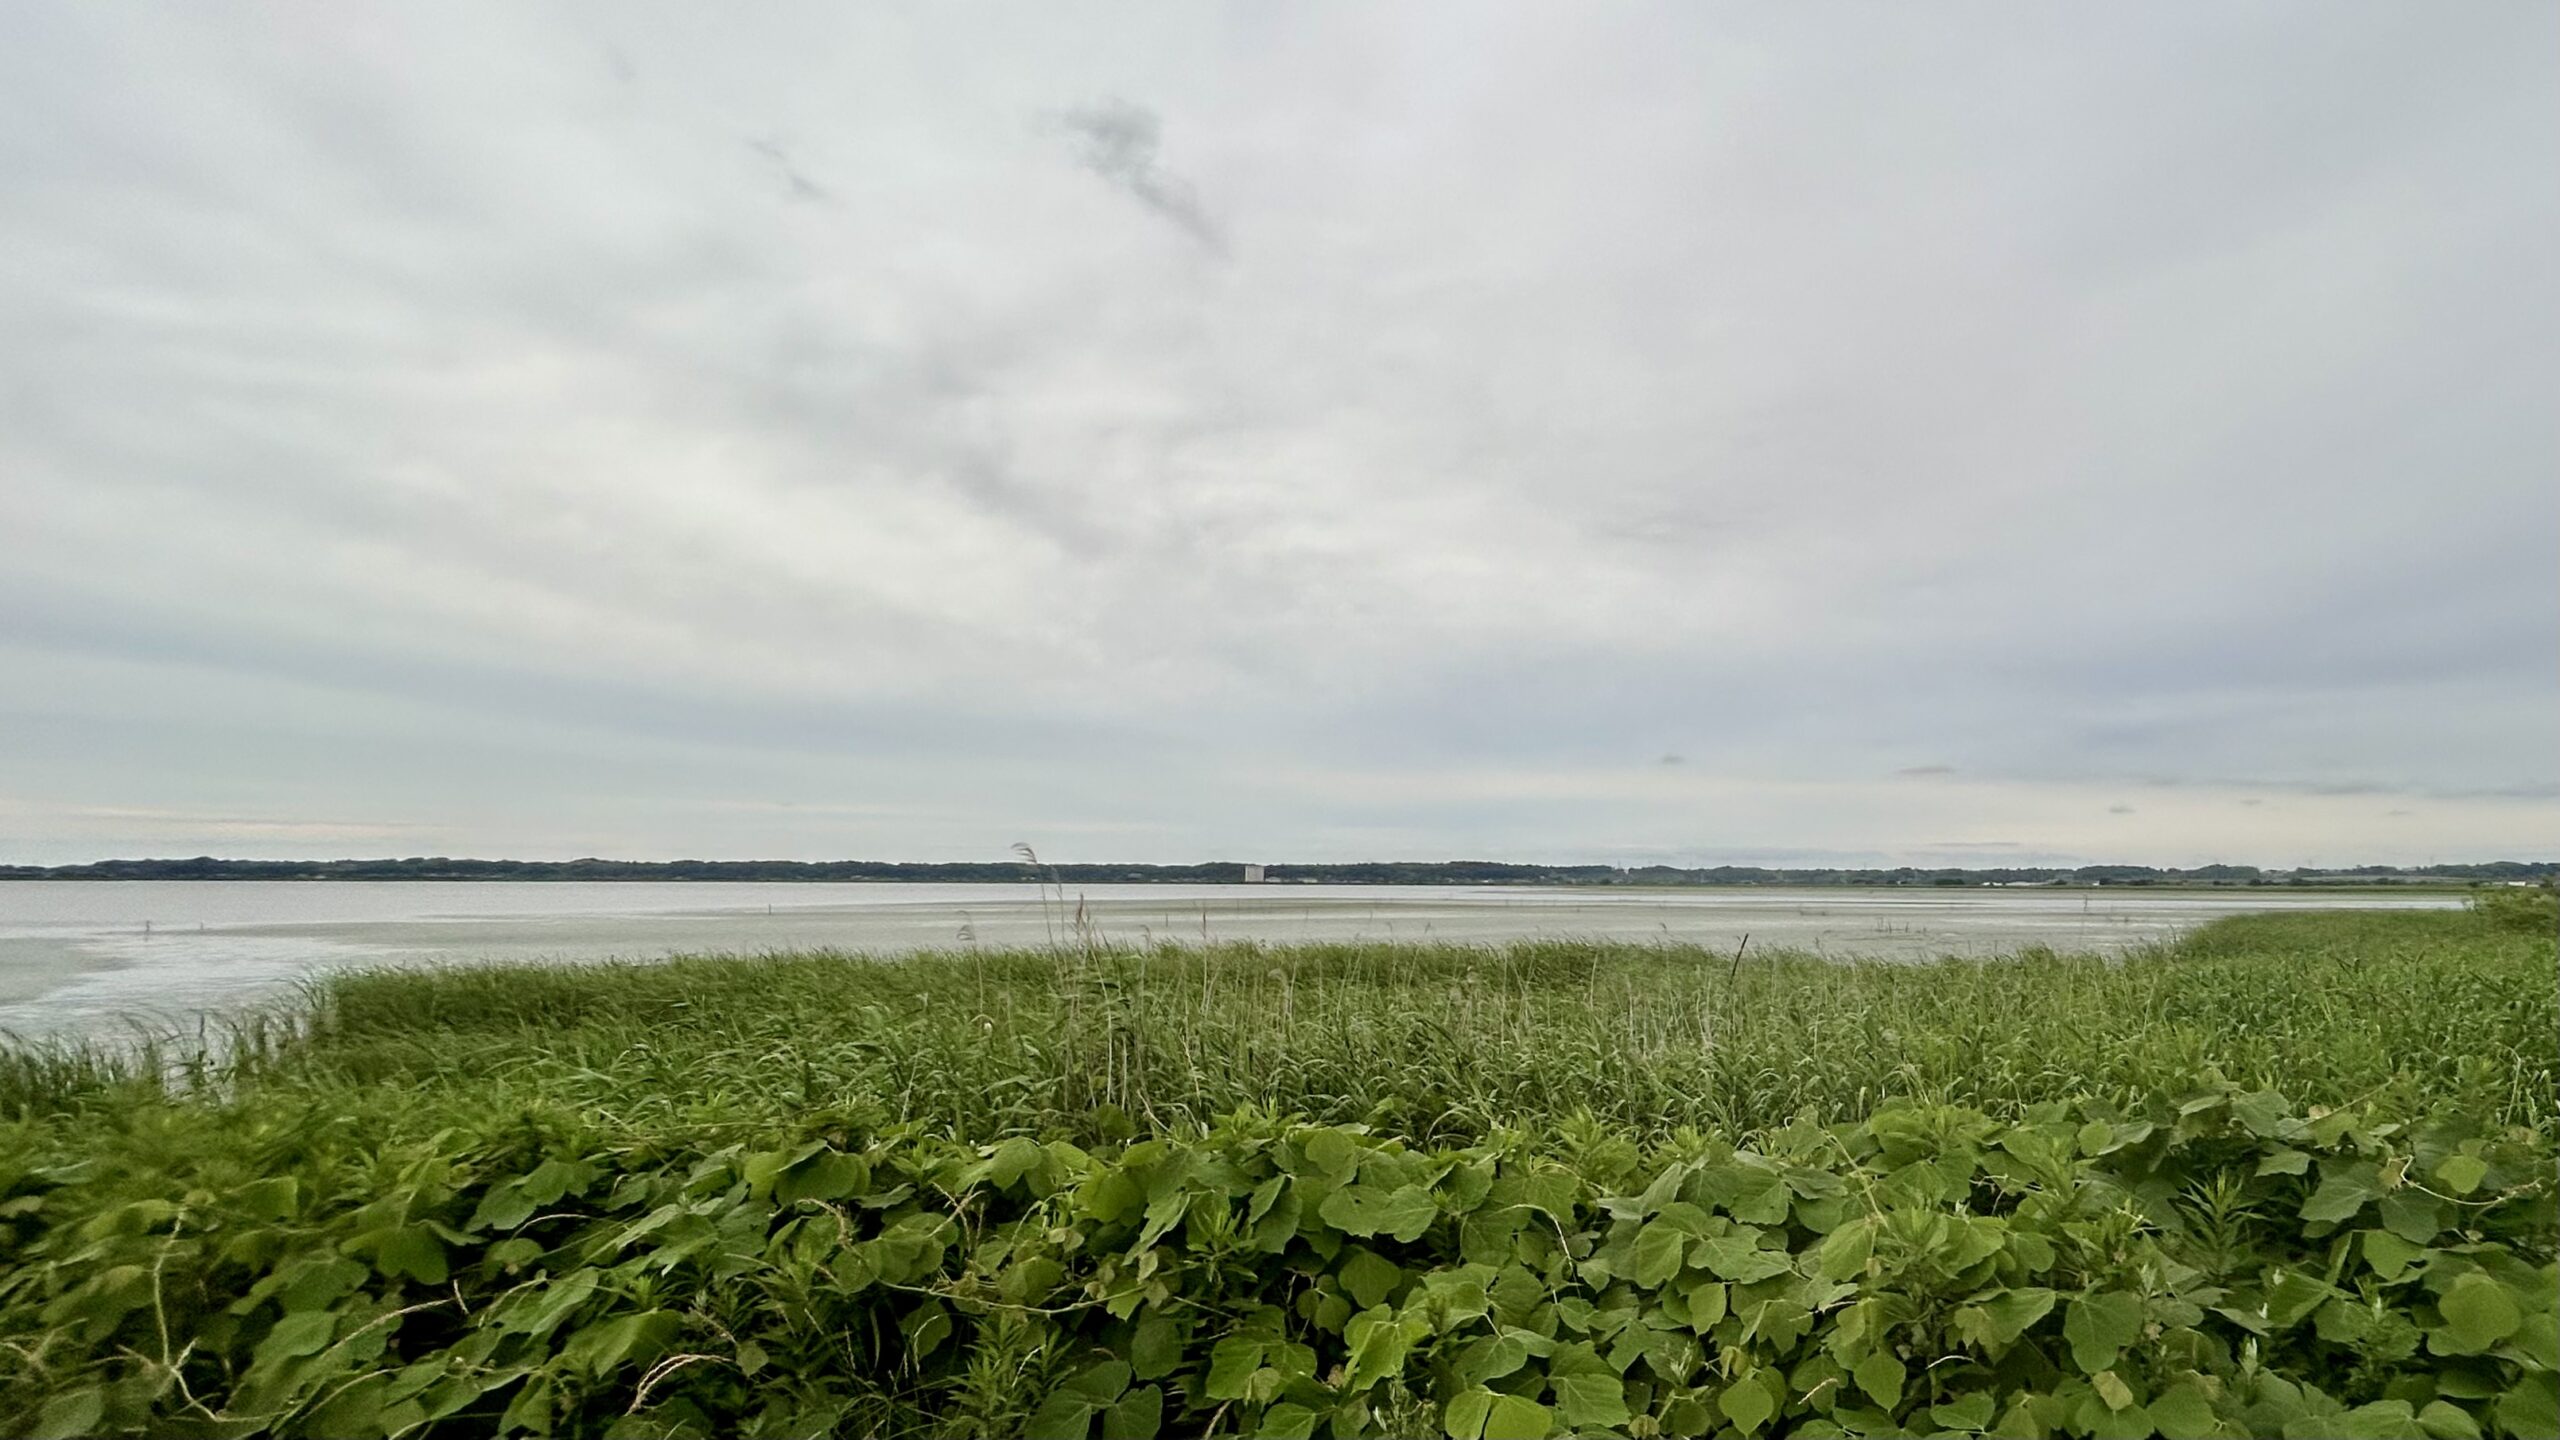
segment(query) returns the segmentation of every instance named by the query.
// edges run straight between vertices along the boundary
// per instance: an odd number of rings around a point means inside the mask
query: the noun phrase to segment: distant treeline
[[[427,858],[310,861],[199,858],[115,860],[64,866],[0,866],[0,880],[347,880],[836,882],[848,881],[969,883],[1051,880],[1067,884],[1140,883],[1234,883],[1246,879],[1244,863],[1031,865],[1023,862],[745,861],[524,861]],[[2560,875],[2560,861],[2276,870],[2217,864],[2185,869],[2127,865],[1989,868],[1791,869],[1737,866],[1704,868],[1569,866],[1462,861],[1266,865],[1261,868],[1268,883],[1455,885],[1726,885],[1893,886],[2068,885],[2280,885],[2548,881]]]

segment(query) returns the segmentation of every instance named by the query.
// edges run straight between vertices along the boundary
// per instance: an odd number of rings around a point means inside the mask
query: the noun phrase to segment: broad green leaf
[[[2359,1239],[2364,1260],[2384,1281],[2398,1281],[2406,1272],[2410,1264],[2426,1252],[2424,1248],[2383,1230],[2360,1231]]]
[[[1148,1315],[1138,1321],[1133,1332],[1129,1357],[1135,1378],[1147,1380],[1158,1379],[1174,1372],[1181,1363],[1181,1337],[1177,1322],[1169,1316]]]
[[[1365,1310],[1382,1304],[1403,1279],[1401,1268],[1364,1247],[1351,1247],[1337,1274],[1340,1283],[1358,1307]]]
[[[1114,1168],[1094,1171],[1077,1189],[1076,1197],[1079,1208],[1090,1219],[1106,1223],[1118,1220],[1140,1205],[1144,1197],[1143,1189],[1127,1174]]]
[[[1261,1440],[1309,1440],[1320,1417],[1315,1410],[1294,1402],[1280,1402],[1266,1410],[1253,1434]]]
[[[1299,1233],[1304,1207],[1302,1191],[1293,1179],[1278,1194],[1275,1203],[1252,1224],[1252,1238],[1255,1248],[1266,1254],[1281,1254]]]
[[[802,1200],[833,1200],[856,1194],[868,1188],[871,1168],[861,1156],[830,1151],[812,1157],[784,1172],[776,1182],[773,1193],[777,1204],[790,1205]]]
[[[2560,1385],[2555,1385],[2555,1376],[2545,1373],[2523,1376],[2517,1384],[2499,1397],[2494,1408],[2495,1418],[2510,1435],[2519,1437],[2560,1435]]]
[[[272,1365],[287,1359],[316,1353],[325,1347],[332,1337],[338,1316],[332,1311],[297,1311],[280,1318],[256,1348],[256,1360],[262,1364]]]
[[[1349,1296],[1338,1293],[1318,1293],[1312,1318],[1318,1329],[1328,1333],[1339,1334],[1355,1311]]]
[[[2505,1287],[2484,1273],[2463,1274],[2437,1301],[2446,1326],[2436,1334],[2440,1340],[2448,1331],[2458,1347],[2453,1353],[2479,1353],[2516,1331],[2522,1320],[2522,1311]]]
[[[544,1289],[524,1293],[528,1298],[525,1308],[510,1313],[506,1322],[509,1329],[537,1336],[548,1335],[595,1292],[599,1272],[592,1268],[580,1268]]]
[[[1726,1283],[1699,1278],[1689,1283],[1683,1292],[1689,1311],[1691,1328],[1703,1336],[1726,1316],[1728,1309],[1729,1293]]]
[[[2456,1154],[2448,1157],[2437,1165],[2434,1172],[2437,1179],[2456,1195],[2466,1195],[2477,1189],[2488,1173],[2488,1165],[2474,1155]]]
[[[506,1184],[493,1187],[487,1191],[464,1228],[473,1231],[489,1230],[510,1231],[524,1224],[537,1211],[537,1204],[515,1184]]]
[[[1978,1307],[1987,1317],[1992,1335],[2003,1345],[2016,1342],[2022,1335],[2049,1314],[2057,1300],[2056,1292],[2047,1287],[2017,1287],[1982,1303]]]
[[[2277,1330],[2288,1328],[2313,1312],[2340,1292],[2324,1282],[2300,1272],[2289,1271],[2280,1273],[2278,1280],[2267,1292],[2268,1320]]]
[[[1049,1396],[1024,1425],[1025,1440],[1086,1440],[1096,1406],[1089,1398],[1061,1390]]]
[[[288,1219],[297,1213],[299,1206],[299,1183],[298,1178],[288,1175],[268,1178],[242,1186],[234,1192],[234,1201],[251,1214],[261,1219],[279,1221]]]
[[[538,1206],[554,1205],[569,1194],[584,1191],[595,1179],[596,1171],[593,1165],[551,1158],[515,1183],[515,1187]]]
[[[2145,1406],[2130,1403],[2120,1409],[2108,1409],[2101,1402],[2098,1414],[2088,1432],[2092,1440],[2150,1440],[2157,1432]]]
[[[1630,1417],[1625,1401],[1623,1383],[1614,1371],[1555,1376],[1549,1381],[1554,1394],[1556,1415],[1569,1427],[1577,1431],[1589,1429],[1612,1429],[1624,1425]]]
[[[1619,1373],[1617,1367],[1598,1353],[1594,1345],[1585,1340],[1556,1344],[1549,1358],[1549,1376],[1588,1375],[1615,1379]]]
[[[1082,1396],[1098,1405],[1108,1404],[1119,1398],[1128,1388],[1134,1368],[1126,1362],[1113,1358],[1096,1362],[1061,1384],[1058,1392]]]
[[[1480,1386],[1463,1393],[1448,1403],[1442,1411],[1443,1429],[1449,1440],[1477,1440],[1482,1435],[1495,1398],[1493,1392]]]
[[[1466,1326],[1492,1312],[1492,1303],[1485,1288],[1492,1275],[1489,1267],[1467,1266],[1426,1272],[1419,1292],[1407,1300],[1407,1311],[1416,1311],[1443,1332]]]
[[[1451,1370],[1461,1381],[1478,1384],[1517,1372],[1532,1355],[1525,1338],[1526,1332],[1506,1328],[1502,1333],[1477,1340],[1459,1352]]]
[[[1721,1413],[1746,1435],[1754,1434],[1776,1413],[1777,1402],[1760,1382],[1760,1373],[1755,1369],[1746,1369],[1718,1395],[1717,1404]]]
[[[1482,1440],[1545,1440],[1554,1430],[1554,1414],[1548,1406],[1525,1397],[1505,1394],[1495,1396],[1483,1427]]]
[[[327,1436],[385,1434],[390,1430],[382,1401],[388,1377],[378,1372],[364,1375],[336,1390],[302,1421],[308,1433]]]
[[[1002,1270],[997,1277],[999,1295],[1010,1305],[1035,1305],[1042,1303],[1065,1277],[1065,1267],[1055,1258],[1035,1255],[1020,1260]]]
[[[2436,1198],[2411,1188],[2404,1188],[2385,1195],[2377,1208],[2385,1228],[2391,1233],[2414,1244],[2424,1245],[2432,1242],[2443,1229],[2443,1206]]]
[[[1349,1375],[1344,1388],[1355,1393],[1366,1389],[1377,1381],[1401,1373],[1414,1335],[1392,1310],[1382,1304],[1352,1317],[1345,1328]]]
[[[1709,1434],[1718,1428],[1715,1414],[1702,1399],[1694,1396],[1680,1396],[1672,1400],[1660,1410],[1661,1433],[1671,1436],[1701,1436]]]
[[[2525,1315],[2516,1332],[2505,1342],[2544,1371],[2560,1371],[2560,1316],[2548,1310]]]
[[[1863,1273],[1872,1254],[1878,1222],[1871,1218],[1861,1218],[1833,1230],[1819,1248],[1819,1273],[1827,1280],[1843,1281]]]
[[[1351,1136],[1338,1130],[1322,1128],[1305,1137],[1302,1147],[1307,1159],[1324,1176],[1344,1179],[1358,1159],[1359,1152]]]
[[[2342,1297],[2326,1303],[2314,1314],[2314,1330],[2322,1340],[2341,1345],[2360,1346],[2369,1338],[2376,1321],[2376,1313],[2370,1306]]]
[[[1792,1269],[1791,1259],[1785,1252],[1762,1249],[1741,1234],[1708,1238],[1697,1243],[1700,1260],[1719,1278],[1736,1283],[1748,1283],[1787,1273]]]
[[[901,1330],[910,1360],[919,1361],[932,1355],[953,1333],[954,1327],[949,1310],[938,1300],[928,1300],[911,1311],[901,1320]]]
[[[2091,1379],[2092,1388],[2110,1410],[2123,1411],[2135,1405],[2134,1396],[2128,1384],[2112,1369],[2098,1371]]]
[[[1792,1196],[1782,1175],[1775,1171],[1737,1161],[1705,1167],[1700,1171],[1706,1195],[1740,1221],[1760,1225],[1778,1225],[1786,1222]]]
[[[997,1189],[1007,1188],[1040,1166],[1049,1158],[1046,1149],[1036,1141],[1024,1136],[1013,1136],[999,1143],[988,1157],[987,1182]]]
[[[449,1272],[443,1244],[423,1226],[402,1226],[384,1234],[375,1251],[375,1265],[386,1276],[405,1276],[428,1285],[442,1285],[448,1278]]]
[[[2427,1403],[2415,1416],[2419,1427],[2435,1440],[2481,1440],[2483,1433],[2476,1419],[2469,1412],[2438,1398]]]
[[[2141,1297],[2125,1292],[2099,1292],[2075,1297],[2066,1312],[2063,1335],[2071,1346],[2075,1365],[2086,1375],[2094,1376],[2111,1368],[2120,1350],[2139,1339],[2142,1320]]]
[[[2401,1440],[2405,1437],[2423,1433],[2416,1423],[2413,1407],[2407,1401],[2387,1399],[2356,1407],[2342,1414],[2319,1417],[2320,1435],[2325,1440]],[[2288,1426],[2288,1434],[2296,1427]]]
[[[1191,1199],[1189,1192],[1176,1188],[1156,1197],[1147,1204],[1144,1211],[1144,1222],[1133,1247],[1142,1250],[1153,1245],[1182,1220],[1188,1211]]]
[[[1261,1367],[1265,1349],[1264,1342],[1238,1337],[1219,1340],[1212,1350],[1209,1370],[1205,1381],[1208,1397],[1217,1400],[1241,1400],[1247,1396],[1251,1376]]]
[[[1266,1349],[1265,1364],[1284,1384],[1295,1380],[1311,1378],[1317,1373],[1318,1357],[1312,1347],[1302,1344],[1284,1341],[1271,1343]]]
[[[1957,1400],[1931,1407],[1929,1414],[1934,1423],[1946,1430],[1973,1432],[1988,1429],[1996,1410],[1996,1401],[1990,1393],[1977,1392]]]
[[[1162,1389],[1153,1385],[1142,1385],[1128,1392],[1102,1412],[1099,1430],[1100,1440],[1154,1440],[1161,1427],[1164,1399]]]
[[[681,1317],[673,1311],[655,1310],[624,1315],[587,1326],[572,1334],[561,1351],[567,1364],[599,1377],[624,1364],[647,1365],[666,1349],[681,1329]]]
[[[100,1433],[105,1403],[104,1394],[94,1386],[55,1395],[38,1411],[28,1432],[29,1440],[77,1440]]]
[[[1683,1267],[1684,1253],[1692,1237],[1686,1231],[1660,1219],[1648,1221],[1636,1237],[1627,1278],[1643,1289],[1657,1289],[1677,1276]]]
[[[1888,1412],[1898,1408],[1907,1374],[1903,1362],[1888,1352],[1878,1350],[1857,1365],[1853,1373],[1857,1386]]]
[[[2313,1223],[2344,1221],[2352,1218],[2368,1203],[2380,1197],[2381,1191],[2372,1173],[2374,1168],[2370,1163],[2331,1172],[2300,1209],[2301,1219]]]
[[[2152,1421],[2167,1440],[2206,1440],[2215,1434],[2218,1424],[2210,1399],[2202,1389],[2191,1384],[2173,1386],[2154,1396],[2146,1405]]]
[[[1418,1239],[1438,1215],[1437,1203],[1426,1186],[1406,1185],[1391,1191],[1363,1184],[1336,1189],[1319,1207],[1321,1217],[1347,1234],[1364,1238],[1384,1233],[1406,1243]]]
[[[2290,1101],[2278,1091],[2266,1090],[2234,1097],[2231,1103],[2231,1112],[2251,1133],[2263,1138],[2273,1138],[2285,1129],[2291,1107]]]
[[[1674,1165],[1653,1181],[1642,1195],[1634,1197],[1602,1196],[1597,1203],[1604,1212],[1617,1219],[1639,1220],[1654,1214],[1676,1197],[1691,1168],[1684,1165]]]

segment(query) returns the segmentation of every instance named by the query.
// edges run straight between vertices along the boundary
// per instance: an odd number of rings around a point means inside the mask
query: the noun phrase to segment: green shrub
[[[2551,1434],[2555,1353],[2551,1156],[2526,1133],[2470,1133],[2353,1110],[2299,1113],[2281,1096],[2222,1083],[2133,1112],[2047,1105],[2012,1124],[1949,1105],[1890,1105],[1858,1124],[1785,1126],[1745,1150],[1690,1135],[1648,1157],[1602,1133],[1439,1150],[1247,1113],[1191,1141],[1146,1140],[1106,1155],[1023,1137],[976,1147],[916,1134],[814,1136],[779,1148],[589,1150],[518,1120],[394,1148],[260,1114],[221,1144],[179,1142],[164,1116],[136,1115],[124,1145],[69,1166],[15,1166],[0,1177],[12,1264],[0,1293],[0,1406],[45,1434],[1025,1434],[1083,1439],[1171,1434],[1540,1436],[1974,1433],[2095,1436]]]
[[[1918,964],[1710,950],[1679,944],[1400,945],[933,954],[882,961],[822,954],[593,967],[510,967],[342,976],[328,989],[318,1041],[285,1057],[292,1083],[413,1094],[423,1110],[521,1100],[577,1105],[650,1126],[793,1124],[812,1107],[858,1111],[871,1126],[914,1120],[971,1140],[1023,1134],[1099,1145],[1145,1132],[1194,1130],[1247,1104],[1267,1104],[1325,1123],[1364,1123],[1421,1144],[1461,1144],[1580,1110],[1645,1144],[1684,1126],[1741,1135],[1787,1122],[1810,1107],[1826,1120],[1856,1119],[1887,1095],[1928,1096],[2011,1116],[2026,1105],[2091,1096],[2126,1104],[2212,1065],[2236,1080],[2335,1105],[2391,1087],[2410,1099],[2459,1097],[2497,1121],[2560,1129],[2560,1004],[2550,937],[2486,927],[2459,913],[2248,916],[2123,958],[2049,952]]]
[[[2560,931],[2560,894],[2548,885],[2488,887],[2474,892],[2469,901],[2470,910],[2480,918],[2501,929],[2548,936]]]
[[[2552,1435],[2557,1006],[2552,936],[2448,914],[2249,917],[2120,960],[2046,953],[1918,966],[1591,944],[957,953],[886,963],[841,956],[381,974],[333,980],[305,1013],[241,1020],[220,1050],[0,1054],[0,1229],[0,1419],[11,1434],[1136,1436],[1203,1433],[1499,1438],[1517,1434]]]

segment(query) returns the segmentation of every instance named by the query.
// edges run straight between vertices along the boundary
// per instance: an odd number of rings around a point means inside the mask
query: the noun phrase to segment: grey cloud
[[[2425,792],[2437,798],[2542,801],[2560,800],[2560,782],[2533,782],[2457,790],[2441,790]]]
[[[1160,165],[1161,119],[1153,110],[1116,98],[1062,111],[1057,121],[1077,141],[1078,162],[1190,236],[1213,255],[1226,253],[1226,239],[1203,207],[1192,184]]]
[[[834,198],[830,191],[813,180],[802,170],[789,150],[778,141],[768,138],[749,138],[743,142],[748,150],[766,161],[785,185],[787,194],[795,200],[806,202],[828,202]]]
[[[2549,7],[2205,9],[1844,24],[1820,11],[1407,8],[1255,18],[1206,6],[1133,22],[1041,11],[1001,45],[932,10],[629,16],[400,5],[277,34],[200,10],[0,10],[0,246],[0,652],[0,795],[58,807],[65,830],[12,820],[0,858],[82,858],[102,806],[147,841],[150,815],[431,825],[447,851],[992,853],[1050,823],[1113,855],[1458,853],[1891,862],[1983,844],[2056,859],[2426,860],[2547,846],[2560,796],[2549,566],[2560,299],[2546,256],[2560,218]],[[1171,264],[1150,216],[1210,248],[1224,237],[1183,168],[1254,227],[1217,265]],[[1150,101],[1083,105],[1032,144],[1022,118],[1109,93]]]

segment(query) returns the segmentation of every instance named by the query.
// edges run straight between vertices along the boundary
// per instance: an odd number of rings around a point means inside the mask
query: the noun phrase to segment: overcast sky
[[[1016,840],[1071,860],[1487,858],[1634,863],[2419,862],[2560,854],[2560,8],[2549,4],[1038,6],[456,5],[17,5],[0,8],[0,861],[152,854],[1001,858]]]

